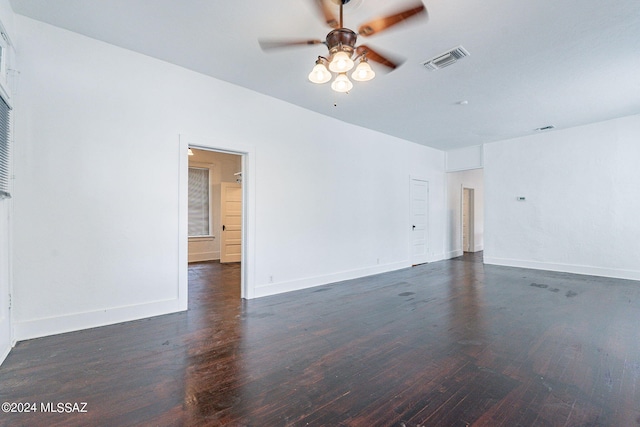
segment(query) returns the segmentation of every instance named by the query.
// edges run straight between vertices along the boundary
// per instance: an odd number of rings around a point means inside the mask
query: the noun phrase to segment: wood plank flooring
[[[249,301],[239,300],[239,266],[204,262],[189,267],[190,309],[186,312],[18,343],[0,369],[0,402],[36,403],[38,413],[0,413],[0,426],[404,426],[640,426],[640,282],[483,265],[479,253],[462,257],[385,274]],[[42,404],[57,408],[56,403],[86,403],[85,413],[42,413]]]

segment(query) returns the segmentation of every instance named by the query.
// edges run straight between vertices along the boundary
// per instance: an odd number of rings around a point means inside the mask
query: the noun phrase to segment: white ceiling
[[[447,150],[530,134],[537,128],[554,124],[558,129],[640,113],[640,1],[636,0],[423,0],[429,12],[429,20],[415,20],[368,38],[360,37],[358,42],[405,59],[404,65],[387,74],[373,62],[378,77],[367,83],[357,83],[349,94],[337,94],[327,85],[315,85],[306,80],[316,58],[327,51],[323,45],[305,46],[265,53],[257,43],[260,38],[324,39],[329,29],[321,19],[312,0],[11,0],[14,12],[203,73],[351,123],[443,150]],[[352,29],[369,20],[411,6],[415,0],[354,0],[345,7],[345,26]],[[472,55],[451,66],[437,71],[427,71],[421,63],[460,44]]]

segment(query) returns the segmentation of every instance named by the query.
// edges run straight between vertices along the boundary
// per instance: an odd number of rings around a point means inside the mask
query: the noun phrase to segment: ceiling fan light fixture
[[[314,83],[319,84],[327,83],[332,77],[332,75],[327,68],[323,60],[319,58],[316,62],[316,64],[311,72],[308,76],[309,80]]]
[[[349,91],[353,88],[353,84],[348,78],[346,73],[339,73],[335,80],[332,82],[331,87],[334,91],[344,93]]]
[[[334,54],[332,59],[329,65],[329,69],[334,72],[339,73],[345,73],[351,70],[355,65],[349,54],[347,54],[344,50],[340,50]]]
[[[353,84],[349,79],[348,72],[355,81],[367,81],[375,78],[375,73],[366,60],[373,61],[391,69],[396,69],[400,64],[384,56],[365,45],[358,45],[358,36],[367,37],[379,33],[415,17],[427,18],[428,14],[422,0],[407,0],[413,3],[410,7],[398,10],[394,13],[371,20],[359,26],[356,31],[344,26],[344,6],[348,3],[358,5],[368,0],[313,0],[317,7],[317,11],[325,22],[332,30],[326,35],[325,40],[317,39],[295,40],[259,40],[259,44],[264,51],[291,46],[316,45],[323,44],[328,50],[327,56],[319,56],[313,69],[308,75],[308,79],[313,83],[320,84],[328,82],[334,74],[338,75],[331,84],[332,89],[339,92],[347,92],[353,88]],[[339,15],[336,15],[329,2],[333,3],[338,6]],[[359,60],[358,65],[354,71],[354,62]]]
[[[351,76],[353,80],[362,82],[371,80],[375,77],[375,73],[366,59],[367,58],[362,58],[360,62],[354,71]]]

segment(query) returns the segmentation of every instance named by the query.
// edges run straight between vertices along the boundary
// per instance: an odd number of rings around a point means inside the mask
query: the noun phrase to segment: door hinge
[[[8,296],[8,308],[11,309],[12,307],[12,294],[9,293]]]

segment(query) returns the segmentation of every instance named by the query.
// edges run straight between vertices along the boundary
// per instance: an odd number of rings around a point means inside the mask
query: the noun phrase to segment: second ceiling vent
[[[462,46],[458,46],[427,61],[423,62],[423,64],[427,69],[432,71],[440,69],[448,66],[453,64],[459,60],[465,57],[470,56],[469,52]]]

